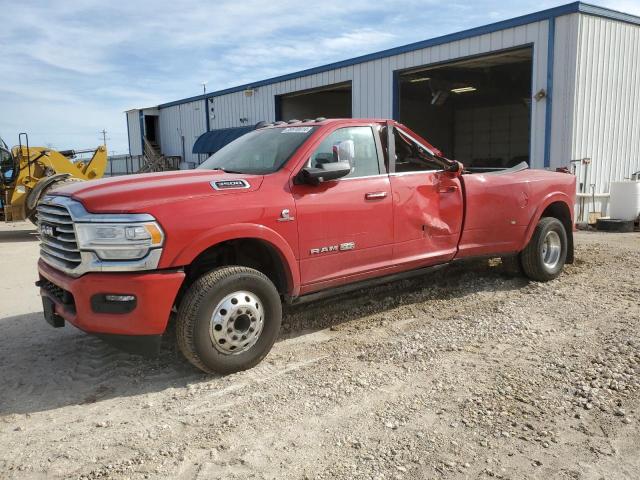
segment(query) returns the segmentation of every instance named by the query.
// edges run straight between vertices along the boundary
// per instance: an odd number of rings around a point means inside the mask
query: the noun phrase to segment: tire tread
[[[195,339],[193,334],[195,330],[195,324],[197,317],[195,313],[199,311],[202,302],[208,291],[215,287],[218,282],[232,276],[242,274],[250,274],[271,282],[267,276],[255,269],[239,266],[226,266],[209,271],[197,279],[188,289],[179,306],[176,325],[176,338],[180,350],[187,360],[200,369],[208,373],[221,373],[212,369],[205,364],[196,351]],[[249,365],[245,368],[250,368],[255,365]],[[262,358],[258,358],[257,364]]]
[[[556,278],[558,274],[550,274],[542,267],[539,256],[538,245],[542,233],[546,230],[548,226],[557,223],[564,230],[564,225],[556,217],[543,217],[539,221],[529,242],[525,248],[521,253],[520,258],[521,264],[525,274],[530,278],[537,281],[548,281]],[[566,232],[565,230],[564,247],[566,252]]]

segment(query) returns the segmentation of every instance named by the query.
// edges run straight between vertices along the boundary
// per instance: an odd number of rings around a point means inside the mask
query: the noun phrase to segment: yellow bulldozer
[[[49,148],[29,146],[28,137],[25,133],[19,133],[19,145],[9,149],[4,141],[0,138],[0,219],[8,222],[28,219],[35,223],[36,219],[36,208],[39,201],[44,195],[57,187],[70,182],[98,179],[103,176],[107,162],[107,149],[102,145],[94,149],[57,151]],[[93,154],[89,159],[78,158],[89,154]]]

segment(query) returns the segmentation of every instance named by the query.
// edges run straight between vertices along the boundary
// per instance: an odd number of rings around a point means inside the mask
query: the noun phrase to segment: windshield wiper
[[[213,168],[213,170],[220,170],[226,173],[237,174],[244,174],[244,172],[237,171],[223,168],[219,167],[215,167],[217,168]]]

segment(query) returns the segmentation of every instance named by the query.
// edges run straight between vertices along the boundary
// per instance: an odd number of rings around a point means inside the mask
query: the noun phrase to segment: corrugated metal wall
[[[139,110],[126,111],[129,133],[129,150],[130,155],[142,155],[142,141],[140,127],[140,123]]]
[[[592,183],[599,192],[608,192],[610,181],[621,180],[640,170],[640,26],[589,15],[579,15],[578,42],[575,90],[575,109],[573,119],[571,156],[575,159],[587,157],[592,159],[588,174],[587,191]]]
[[[254,124],[262,120],[275,121],[275,98],[278,95],[352,80],[352,111],[354,117],[389,118],[393,117],[393,71],[452,60],[462,57],[487,53],[530,44],[534,44],[533,73],[533,92],[546,87],[548,20],[524,25],[393,56],[259,87],[250,98],[240,91],[212,98],[209,104],[210,129],[226,128]],[[185,135],[185,149],[188,161],[195,161],[194,155],[190,154],[193,140],[205,130],[204,101],[200,100],[190,103],[162,108],[160,117],[162,150],[165,154],[182,155],[180,136]],[[532,134],[531,151],[532,165],[538,168],[543,167],[545,113],[546,101],[532,102]],[[185,109],[191,112],[187,116]]]
[[[578,48],[578,36],[579,14],[573,14],[558,17],[556,21],[554,52],[553,99],[550,139],[550,166],[553,170],[558,167],[567,166],[572,159],[573,123],[573,117],[575,98],[576,74],[576,63]]]
[[[160,109],[160,141],[162,153],[166,155],[179,156],[187,162],[198,164],[198,155],[192,153],[192,148],[195,141],[200,135],[206,131],[206,122],[204,101],[200,100],[166,108]]]

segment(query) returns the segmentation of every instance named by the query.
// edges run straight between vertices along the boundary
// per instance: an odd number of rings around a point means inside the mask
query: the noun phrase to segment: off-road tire
[[[568,248],[568,243],[567,234],[564,226],[560,220],[552,217],[543,217],[537,225],[530,241],[521,254],[520,258],[523,270],[526,276],[533,280],[544,282],[552,280],[559,276],[565,264]],[[559,256],[556,263],[551,267],[545,264],[543,250],[546,239],[548,235],[553,235],[554,231],[560,241],[560,249]]]
[[[196,367],[207,373],[228,374],[251,368],[264,359],[272,347],[279,333],[282,319],[282,304],[276,287],[265,275],[254,269],[238,266],[217,268],[201,276],[189,287],[178,308],[176,327],[177,343],[184,356]],[[247,350],[237,354],[224,354],[214,347],[210,333],[210,328],[213,311],[222,299],[236,291],[246,291],[256,295],[260,300],[263,307],[263,327],[256,343]]]

